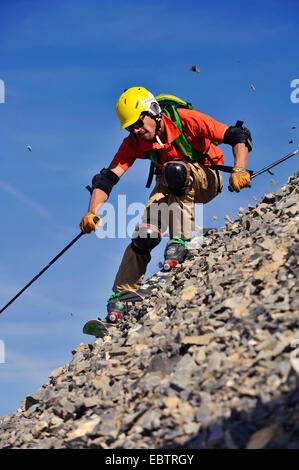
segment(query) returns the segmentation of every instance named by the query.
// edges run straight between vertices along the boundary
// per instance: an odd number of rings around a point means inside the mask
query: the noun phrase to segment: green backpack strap
[[[177,108],[194,109],[194,106],[190,103],[182,100],[172,95],[160,95],[156,98],[161,107],[163,112],[171,119],[178,128],[180,132],[180,136],[174,141],[174,144],[181,155],[196,160],[204,157],[203,153],[199,152],[192,148],[192,147],[184,135],[180,117],[176,109]],[[150,159],[154,164],[161,164],[158,150],[152,149],[154,150],[146,151],[145,154],[146,158]]]
[[[172,95],[163,94],[156,97],[157,100],[162,110],[173,122],[179,130],[180,134],[173,143],[178,151],[187,161],[192,162],[201,160],[202,162],[206,158],[208,159],[212,166],[216,166],[208,153],[203,153],[193,148],[184,135],[183,129],[180,117],[176,109],[179,108],[194,110],[194,106],[192,104]],[[151,184],[154,172],[154,164],[162,164],[159,157],[159,151],[155,149],[145,152],[145,157],[151,160],[151,164],[150,171],[146,187],[149,188]],[[212,144],[218,145],[217,141]],[[217,176],[219,181],[218,171]]]
[[[174,144],[179,152],[185,157],[189,157],[193,160],[198,160],[204,158],[204,154],[194,149],[188,141],[184,134],[180,117],[176,109],[179,108],[194,110],[194,106],[190,103],[182,100],[172,95],[159,95],[156,99],[161,107],[163,112],[171,119],[179,130],[180,134],[174,142]]]
[[[152,163],[157,164],[163,165],[162,164],[160,160],[159,153],[157,149],[151,149],[153,150],[145,151],[144,153],[147,159],[150,159]]]

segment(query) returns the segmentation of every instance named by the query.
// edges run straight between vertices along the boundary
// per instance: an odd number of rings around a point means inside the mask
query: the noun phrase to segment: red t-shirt
[[[194,110],[184,109],[177,109],[180,116],[183,130],[185,136],[193,148],[203,153],[208,153],[215,164],[222,164],[224,159],[223,152],[211,142],[221,142],[227,126],[213,119],[209,116]],[[143,140],[137,136],[130,134],[123,141],[111,164],[122,167],[125,171],[134,163],[135,159],[146,159],[144,152],[155,149],[159,151],[159,158],[162,163],[178,158],[182,158],[182,154],[177,150],[173,142],[180,135],[180,131],[172,121],[163,113],[162,118],[165,125],[167,140],[164,147],[157,143],[149,142]],[[205,164],[210,165],[208,159],[205,159]],[[161,165],[155,164],[156,167],[162,169]]]

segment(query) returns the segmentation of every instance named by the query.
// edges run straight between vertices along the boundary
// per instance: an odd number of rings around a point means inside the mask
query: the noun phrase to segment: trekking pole
[[[293,152],[283,157],[277,161],[273,163],[267,167],[260,170],[254,174],[251,175],[251,180],[254,178],[267,171],[270,173],[271,173],[269,170],[279,164],[293,156],[298,153],[299,153],[299,149],[298,149]],[[230,185],[229,184],[228,189],[230,192],[234,192],[234,190],[232,186]],[[252,186],[247,186],[250,187]]]
[[[14,298],[10,300],[8,304],[3,307],[0,312],[0,314],[10,305],[34,282],[53,264],[69,249],[72,245],[80,239],[83,234],[84,236],[84,232],[82,232],[76,236],[56,257],[51,260],[49,264],[42,269],[39,274],[36,275],[20,292],[18,292]],[[96,224],[99,220],[99,217],[95,216],[93,220]]]

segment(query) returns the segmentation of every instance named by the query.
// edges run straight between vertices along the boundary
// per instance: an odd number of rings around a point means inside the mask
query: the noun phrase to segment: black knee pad
[[[189,194],[191,187],[191,178],[190,180],[191,173],[191,169],[190,164],[182,160],[175,160],[166,163],[163,168],[162,173],[164,184],[168,186],[169,190],[174,194],[179,196]]]
[[[139,254],[144,254],[148,253],[159,244],[162,238],[162,234],[160,229],[155,225],[143,223],[135,228],[132,237],[132,248]]]

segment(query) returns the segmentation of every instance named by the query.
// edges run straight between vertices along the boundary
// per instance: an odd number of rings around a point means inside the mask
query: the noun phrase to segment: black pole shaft
[[[279,164],[298,153],[299,153],[299,149],[298,149],[293,152],[278,160],[267,167],[262,169],[255,173],[251,175],[251,180],[257,176],[258,176],[269,170]],[[230,185],[229,184],[228,188],[230,192],[232,192],[234,191],[232,186]]]
[[[35,281],[53,264],[81,237],[81,236],[85,234],[82,232],[76,236],[56,257],[51,260],[49,264],[42,269],[39,274],[38,274],[12,299],[10,301],[0,312],[0,314],[10,305]]]
[[[265,168],[260,170],[256,173],[251,176],[251,180],[252,179],[257,176],[258,176],[286,160],[294,155],[299,152],[299,149],[297,149],[297,150],[289,154]]]

